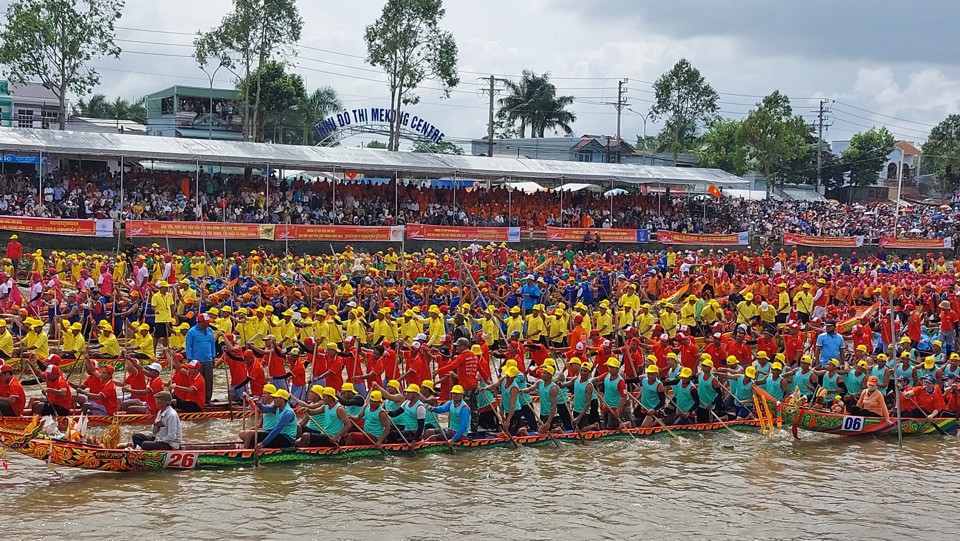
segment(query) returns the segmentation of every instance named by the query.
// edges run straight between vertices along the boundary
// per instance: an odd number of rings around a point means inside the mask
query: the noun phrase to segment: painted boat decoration
[[[382,446],[383,452],[374,445],[310,448],[252,450],[238,448],[239,443],[186,445],[177,451],[150,451],[119,449],[107,449],[89,445],[39,437],[39,427],[27,434],[0,428],[0,442],[16,452],[56,465],[92,470],[124,472],[172,469],[219,469],[274,464],[299,463],[315,461],[339,461],[390,456],[406,456],[450,452],[464,452],[488,448],[511,448],[515,446],[542,446],[580,443],[588,441],[619,440],[667,436],[667,430],[660,425],[655,427],[568,433],[549,435],[518,436],[512,439],[501,436],[472,439],[448,445],[444,442],[418,442],[409,447],[405,444],[387,444]],[[669,427],[674,434],[685,435],[729,429],[740,431],[755,431],[759,425],[757,421],[734,421],[725,423],[712,423]]]

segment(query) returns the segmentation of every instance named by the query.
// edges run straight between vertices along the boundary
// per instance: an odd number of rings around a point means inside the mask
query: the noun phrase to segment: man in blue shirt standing
[[[831,359],[836,359],[843,364],[843,358],[841,355],[845,352],[845,346],[843,337],[836,332],[835,322],[832,320],[825,321],[825,331],[818,335],[815,346],[815,355],[819,360],[821,367],[826,366]]]
[[[198,318],[195,326],[189,329],[186,336],[185,353],[187,361],[198,360],[201,364],[201,372],[206,384],[205,394],[207,404],[211,401],[213,393],[214,363],[215,351],[215,337],[210,325],[212,318],[209,314],[201,314]]]
[[[532,274],[526,276],[526,283],[521,289],[521,306],[524,316],[533,309],[533,306],[540,302],[541,292],[540,288],[536,285],[534,276]]]

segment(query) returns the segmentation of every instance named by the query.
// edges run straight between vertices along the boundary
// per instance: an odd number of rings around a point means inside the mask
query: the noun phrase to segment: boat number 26
[[[171,452],[167,454],[165,465],[166,468],[179,469],[193,469],[196,465],[196,454],[194,453]]]
[[[864,418],[857,416],[844,416],[842,422],[842,430],[850,432],[858,432],[862,430]]]

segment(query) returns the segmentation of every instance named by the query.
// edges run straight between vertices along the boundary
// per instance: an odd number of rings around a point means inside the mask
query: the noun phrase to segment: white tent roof
[[[562,191],[566,191],[573,192],[580,191],[586,189],[598,192],[603,189],[593,184],[581,183],[567,183],[558,187],[557,190]]]
[[[728,187],[747,185],[743,179],[716,169],[708,169],[543,160],[398,152],[384,152],[375,150],[301,146],[113,134],[104,134],[12,128],[0,128],[0,150],[7,152],[60,154],[99,157],[160,160],[243,166],[266,164],[273,168],[313,170],[335,168],[361,172],[371,171],[447,175],[457,175],[468,178],[507,178],[519,180],[558,179],[589,182],[610,181],[637,184],[683,184],[705,189],[706,184]]]

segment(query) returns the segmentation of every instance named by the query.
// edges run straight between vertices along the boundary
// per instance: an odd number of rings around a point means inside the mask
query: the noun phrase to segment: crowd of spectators
[[[119,172],[48,173],[42,181],[20,170],[0,175],[0,215],[180,221],[212,221],[339,225],[399,225],[410,223],[456,226],[514,226],[529,230],[541,230],[548,226],[666,230],[696,233],[731,233],[743,231],[774,238],[788,232],[819,236],[863,236],[869,240],[892,234],[896,209],[894,203],[840,203],[836,201],[802,201],[750,200],[729,197],[689,196],[661,192],[631,193],[609,197],[585,190],[574,192],[541,191],[528,193],[503,187],[434,188],[417,181],[344,181],[314,180],[202,173],[143,171],[125,171],[122,198]],[[931,238],[960,236],[960,213],[955,205],[914,205],[901,207],[897,227],[899,236]]]

